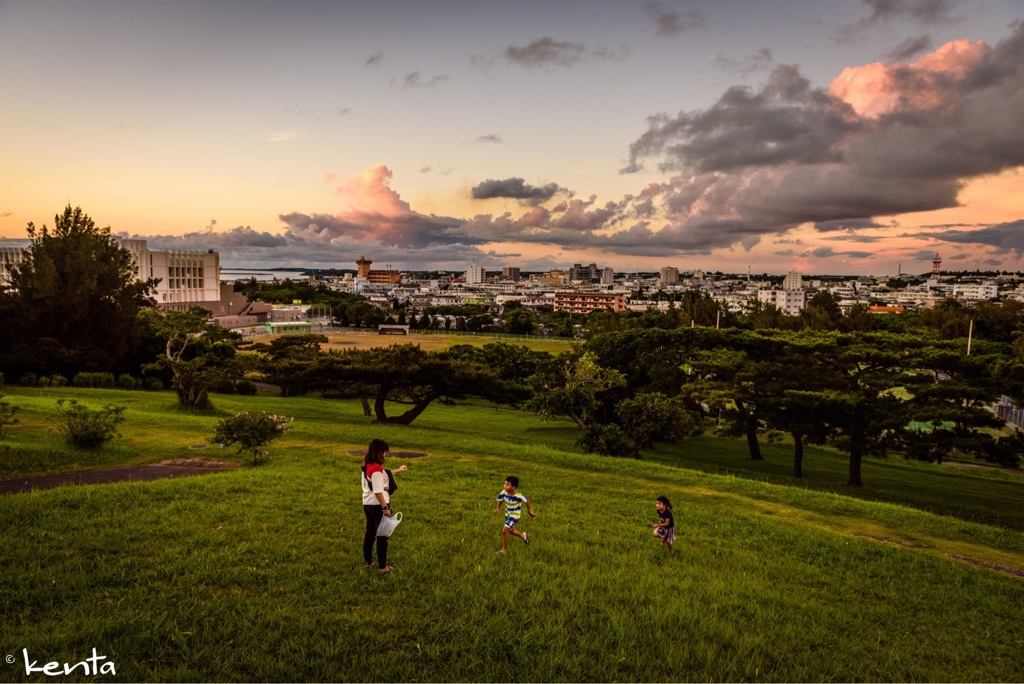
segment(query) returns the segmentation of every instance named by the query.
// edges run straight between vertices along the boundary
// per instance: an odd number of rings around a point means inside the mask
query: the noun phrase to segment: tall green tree
[[[147,370],[169,370],[173,377],[172,385],[182,406],[204,410],[210,408],[209,389],[221,383],[230,382],[238,375],[239,369],[235,359],[236,348],[241,339],[239,334],[212,323],[212,313],[200,307],[193,307],[187,312],[169,311],[163,314],[153,311],[146,316],[148,322],[160,337],[166,340],[164,352]]]
[[[405,425],[411,424],[434,400],[457,400],[477,395],[498,403],[514,403],[528,398],[532,392],[525,385],[505,380],[484,365],[466,360],[445,352],[426,352],[417,345],[407,344],[363,350],[317,353],[306,359],[286,359],[284,363],[271,363],[266,367],[271,381],[282,386],[282,390],[291,394],[316,391],[335,397],[372,397],[376,422]],[[412,407],[399,415],[388,415],[388,406],[398,404]]]
[[[835,443],[849,454],[848,486],[863,486],[862,467],[864,457],[872,453],[883,454],[891,444],[893,436],[903,430],[909,419],[908,407],[899,392],[907,380],[907,372],[912,368],[911,355],[913,350],[926,345],[927,341],[919,336],[878,333],[828,333],[806,334],[794,339],[799,354],[815,369],[830,374],[829,388],[806,394],[803,401],[814,402],[825,413],[830,429],[842,437]]]
[[[504,328],[509,334],[530,334],[536,329],[537,321],[535,314],[527,309],[523,308],[519,302],[507,302],[500,317]]]
[[[587,352],[577,358],[571,353],[563,354],[552,371],[536,378],[538,393],[531,404],[535,411],[548,418],[563,416],[568,418],[584,431],[593,424],[610,422],[601,415],[600,394],[625,384],[625,378],[617,370],[601,367],[594,352]]]
[[[0,321],[0,360],[7,369],[71,376],[80,371],[107,371],[138,372],[138,368],[125,367],[144,331],[138,317],[140,310],[155,305],[150,296],[156,281],[139,281],[131,253],[111,241],[110,227],[99,228],[81,208],[68,205],[62,214],[55,215],[53,228],[28,223],[27,232],[32,241],[24,260],[13,267],[11,287],[0,296],[0,315],[9,320]]]
[[[999,452],[986,429],[1002,427],[1003,423],[989,408],[1003,393],[1014,393],[1013,385],[1004,381],[1005,364],[1013,363],[1008,357],[1003,346],[978,342],[973,355],[967,356],[963,341],[937,343],[916,350],[911,362],[916,371],[908,375],[905,389],[912,396],[908,401],[912,419],[919,426],[908,441],[907,448],[910,455],[924,460],[941,462],[954,450],[990,461]]]
[[[842,312],[839,306],[837,298],[830,292],[826,290],[820,290],[811,297],[804,309],[799,313],[805,329],[818,331],[837,330],[842,319]]]
[[[769,394],[776,388],[765,381],[771,370],[767,367],[772,363],[770,342],[758,336],[749,334],[732,334],[722,337],[722,346],[712,349],[697,350],[693,352],[689,364],[700,380],[692,386],[691,395],[714,409],[720,410],[729,420],[730,427],[729,434],[746,439],[751,460],[763,460],[757,433],[763,420]]]

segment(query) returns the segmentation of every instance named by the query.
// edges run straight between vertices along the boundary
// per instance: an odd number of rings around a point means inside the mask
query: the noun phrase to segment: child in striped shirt
[[[522,503],[526,504],[528,513],[532,518],[537,516],[532,510],[530,502],[525,496],[518,494],[516,490],[520,483],[516,476],[510,476],[504,481],[503,491],[498,494],[496,507],[493,513],[498,515],[503,501],[505,505],[505,523],[503,529],[503,547],[496,553],[504,554],[508,546],[510,533],[522,538],[525,544],[529,544],[529,538],[527,534],[516,529],[521,515]]]

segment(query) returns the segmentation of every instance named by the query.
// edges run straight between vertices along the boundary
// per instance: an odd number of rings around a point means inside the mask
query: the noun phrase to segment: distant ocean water
[[[258,281],[263,282],[273,281],[274,279],[283,280],[286,278],[290,278],[294,280],[303,278],[302,271],[276,271],[252,269],[238,269],[222,268],[220,277],[222,281],[234,281],[240,279],[244,279],[248,280],[254,278]]]

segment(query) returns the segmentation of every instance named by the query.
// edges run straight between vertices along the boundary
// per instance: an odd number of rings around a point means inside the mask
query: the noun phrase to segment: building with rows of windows
[[[133,257],[136,268],[136,276],[139,280],[158,279],[153,296],[160,308],[184,311],[193,306],[203,306],[208,309],[220,300],[220,265],[219,254],[212,250],[205,251],[149,250],[147,240],[122,238],[113,235],[110,239],[129,252]],[[22,261],[31,243],[27,240],[21,245],[0,246],[0,285],[10,285],[10,267]]]
[[[594,311],[609,309],[615,311],[624,311],[626,307],[626,296],[619,294],[600,292],[572,291],[559,291],[554,294],[554,311],[566,311],[570,313],[588,314]]]

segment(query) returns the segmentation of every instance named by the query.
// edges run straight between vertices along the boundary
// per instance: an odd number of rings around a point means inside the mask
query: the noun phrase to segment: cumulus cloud
[[[681,248],[755,242],[764,234],[781,233],[804,223],[813,223],[821,231],[879,228],[873,217],[958,207],[958,194],[968,180],[1024,165],[1024,25],[1016,23],[1009,36],[992,47],[980,42],[953,41],[911,63],[875,64],[845,69],[827,89],[812,85],[795,66],[779,65],[760,88],[732,87],[709,109],[651,116],[646,131],[632,143],[625,173],[637,171],[653,160],[661,170],[679,174],[669,182],[652,186],[647,197],[668,212],[669,228],[660,239],[675,235]]]
[[[364,64],[364,67],[369,67],[376,66],[380,64],[383,58],[383,52],[376,52],[368,57]]]
[[[364,253],[378,261],[439,266],[481,257],[484,238],[467,233],[462,219],[423,214],[413,210],[390,185],[392,173],[386,166],[380,165],[367,170],[362,176],[341,181],[337,187],[338,195],[348,203],[348,208],[338,213],[293,211],[279,215],[283,230],[276,232],[263,231],[244,226],[213,232],[203,230],[176,236],[145,236],[154,249],[192,250],[216,249],[221,255],[222,263],[234,266],[257,266],[270,263],[281,265],[347,266]],[[336,174],[327,174],[328,179],[338,180]]]
[[[786,163],[817,163],[838,160],[841,156],[841,142],[861,124],[853,109],[840,99],[815,87],[793,65],[780,65],[773,70],[766,85],[757,92],[742,86],[731,87],[709,110],[681,113],[675,117],[662,114],[649,117],[649,129],[630,146],[630,171],[638,170],[641,158],[662,157],[661,169],[699,173],[728,171],[746,167],[771,166]]]
[[[703,28],[706,18],[703,12],[695,10],[682,12],[666,9],[661,3],[652,0],[644,4],[644,10],[649,18],[654,23],[658,36],[674,37],[689,30]]]
[[[523,178],[514,177],[502,180],[488,179],[473,187],[471,191],[471,196],[476,199],[511,198],[533,204],[538,204],[549,200],[557,193],[566,191],[555,183],[549,183],[542,186],[534,186],[527,184]]]

